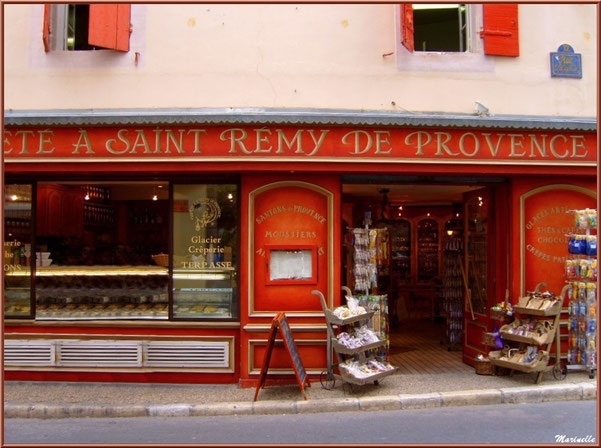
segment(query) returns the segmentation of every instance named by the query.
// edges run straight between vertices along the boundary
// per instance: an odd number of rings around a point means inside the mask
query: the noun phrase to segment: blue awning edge
[[[172,109],[76,109],[54,110],[4,110],[4,126],[106,126],[129,125],[189,125],[196,124],[219,125],[227,124],[300,125],[434,127],[523,129],[589,131],[597,131],[597,119],[593,117],[540,116],[524,115],[498,115],[480,116],[473,114],[458,114],[437,112],[377,111],[334,109],[236,108],[209,108],[187,109],[176,108]]]

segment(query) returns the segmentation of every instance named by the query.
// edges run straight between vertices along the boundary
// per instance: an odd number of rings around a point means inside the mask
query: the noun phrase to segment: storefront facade
[[[271,321],[277,312],[285,311],[306,370],[314,380],[326,366],[326,329],[319,300],[311,291],[321,290],[331,308],[343,303],[343,188],[354,183],[456,185],[469,183],[475,186],[464,198],[465,220],[476,198],[487,222],[486,282],[484,298],[478,307],[464,301],[463,361],[469,364],[486,349],[481,343],[482,333],[493,329],[488,310],[509,292],[512,302],[542,281],[558,294],[562,285],[564,234],[570,230],[569,209],[597,206],[597,123],[584,119],[452,116],[446,117],[369,116],[370,126],[360,113],[345,116],[301,115],[294,120],[266,111],[243,116],[232,114],[209,119],[201,114],[146,117],[137,121],[135,112],[93,117],[81,111],[58,124],[51,112],[25,116],[15,112],[6,115],[4,148],[5,168],[5,379],[36,380],[233,383],[252,387],[259,376]],[[63,241],[75,238],[97,250],[94,260],[57,258],[57,237]],[[277,380],[285,382],[295,379],[284,349],[277,345],[270,365]],[[101,242],[115,250],[109,259],[100,257]]]

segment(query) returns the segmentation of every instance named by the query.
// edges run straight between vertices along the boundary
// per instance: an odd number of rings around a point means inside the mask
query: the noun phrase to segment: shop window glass
[[[178,185],[173,186],[173,317],[178,318],[237,318],[238,276],[239,262],[238,258],[239,230],[238,194],[237,185],[227,184]]]
[[[32,202],[32,185],[21,185],[11,184],[4,187],[4,248],[3,253],[4,275],[4,308],[6,317],[31,317],[31,286]]]
[[[487,294],[487,221],[488,207],[486,202],[481,197],[470,199],[467,205],[467,260],[468,284],[471,291],[471,299],[474,312],[482,314],[486,314]]]
[[[167,183],[134,182],[78,183],[39,183],[37,188],[36,239],[36,319],[168,319],[168,263],[164,261],[169,249],[169,196]]]

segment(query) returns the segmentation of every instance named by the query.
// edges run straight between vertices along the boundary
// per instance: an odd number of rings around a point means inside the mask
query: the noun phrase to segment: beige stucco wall
[[[373,109],[472,113],[475,100],[481,100],[495,114],[595,116],[597,95],[596,5],[519,4],[520,58],[478,56],[485,62],[464,70],[448,71],[448,55],[431,55],[420,72],[408,70],[398,40],[397,5],[375,5],[132,5],[131,52],[123,54],[109,51],[44,53],[41,40],[42,5],[5,5],[4,102],[6,109],[261,107]],[[577,53],[583,53],[583,79],[550,78],[549,53],[564,43],[572,45]]]

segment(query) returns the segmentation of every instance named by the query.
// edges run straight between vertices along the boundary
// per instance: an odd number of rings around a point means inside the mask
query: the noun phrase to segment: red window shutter
[[[90,4],[89,17],[89,21],[88,44],[99,47],[121,51],[129,52],[130,22],[130,4]]]
[[[49,4],[44,4],[43,27],[43,41],[45,53],[50,51],[50,35],[51,31],[50,27],[50,23],[51,5]]]
[[[518,12],[518,4],[483,4],[483,29],[480,34],[484,41],[484,53],[489,55],[508,56],[519,56]]]
[[[401,4],[401,15],[400,19],[401,25],[401,37],[402,43],[409,51],[414,52],[414,20],[413,9],[412,4]]]

